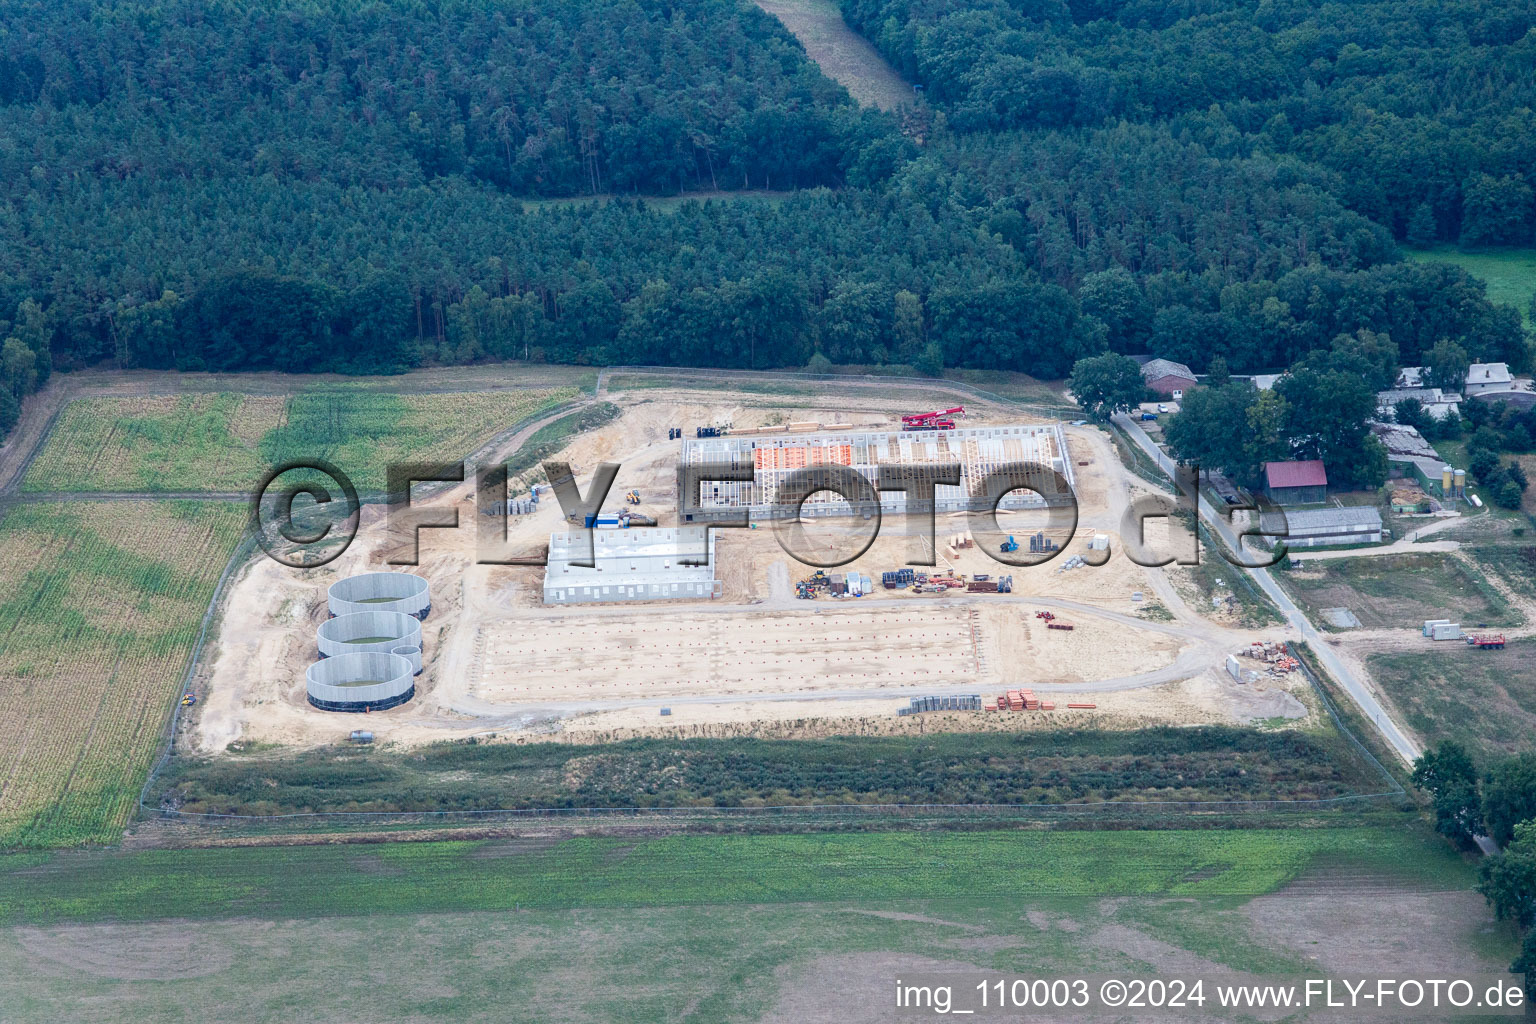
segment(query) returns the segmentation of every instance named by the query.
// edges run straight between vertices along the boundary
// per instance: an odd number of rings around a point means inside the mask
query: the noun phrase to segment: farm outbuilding
[[[420,621],[410,614],[390,611],[368,611],[348,613],[331,618],[321,624],[317,631],[317,646],[322,659],[353,653],[394,653],[397,649],[414,651],[414,670],[419,674],[422,633]]]
[[[1147,387],[1161,395],[1177,399],[1196,384],[1195,375],[1187,365],[1167,359],[1155,358],[1148,361],[1141,366],[1141,372]]]
[[[586,547],[586,531],[551,534],[543,591],[545,603],[556,604],[676,599],[707,599],[721,595],[723,583],[716,577],[715,534],[704,527],[656,528],[590,530],[592,548]],[[586,561],[590,555],[593,566],[574,565],[574,561]]]
[[[399,572],[370,572],[347,578],[332,584],[328,590],[328,608],[332,616],[369,611],[393,611],[409,615],[424,621],[431,609],[430,590],[427,580],[414,574]]]
[[[1277,504],[1288,505],[1315,503],[1326,500],[1327,476],[1322,460],[1302,461],[1270,462],[1264,464],[1266,494]]]
[[[1371,544],[1380,543],[1383,539],[1383,523],[1379,512],[1375,507],[1357,506],[1307,510],[1287,511],[1285,517],[1289,534],[1283,541],[1292,549]],[[1266,530],[1271,528],[1270,515],[1263,518]]]
[[[306,673],[307,697],[312,705],[323,710],[358,713],[385,710],[406,703],[414,696],[414,673],[412,661],[396,654],[372,652],[368,653],[347,653],[323,659],[310,666]]]

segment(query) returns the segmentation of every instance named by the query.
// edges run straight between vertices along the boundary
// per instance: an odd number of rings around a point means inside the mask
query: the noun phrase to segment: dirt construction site
[[[1088,425],[1062,427],[1080,512],[1074,529],[1055,533],[1062,553],[1042,565],[1003,565],[980,544],[950,546],[982,512],[936,516],[936,566],[909,563],[921,519],[886,516],[869,548],[830,572],[870,576],[875,584],[864,596],[800,598],[796,586],[815,571],[785,552],[783,530],[799,526],[801,544],[847,545],[850,519],[714,530],[717,597],[554,605],[544,603],[544,566],[478,564],[477,531],[484,521],[506,526],[506,551],[542,558],[553,534],[571,529],[552,494],[527,514],[491,518],[477,515],[472,482],[413,500],[416,505],[459,509],[460,528],[421,530],[418,566],[394,566],[410,545],[391,538],[382,506],[365,505],[357,537],[343,555],[321,568],[294,569],[257,554],[230,578],[193,684],[200,703],[183,721],[184,743],[205,753],[256,743],[311,745],[336,742],[362,727],[379,741],[407,745],[450,739],[585,742],[643,736],[805,736],[899,733],[926,729],[1005,730],[1306,720],[1318,711],[1300,674],[1236,678],[1223,666],[1232,652],[1283,633],[1239,628],[1196,600],[1187,569],[1138,567],[1121,551],[1119,527],[1129,501],[1154,489],[1125,468],[1106,432]],[[603,427],[575,436],[555,458],[570,463],[584,495],[599,462],[621,464],[604,510],[628,509],[667,527],[677,523],[677,432],[726,423],[733,438],[810,422],[832,429],[901,431],[900,416],[922,402],[888,390],[796,397],[656,386],[599,395],[622,411]],[[422,625],[422,669],[411,701],[386,711],[343,715],[308,704],[304,671],[317,660],[315,630],[326,619],[329,584],[357,574],[391,569],[418,573],[431,583],[431,612]],[[1057,709],[1018,712],[969,710],[899,716],[915,697],[995,697],[1025,687]],[[1009,592],[975,592],[954,584],[929,594],[881,586],[882,573],[905,568],[954,580],[1011,576]],[[1005,404],[966,400],[964,427],[1044,423]],[[1000,513],[998,526],[1021,541],[1044,527],[1043,511]],[[538,423],[469,457],[470,466],[512,457]],[[1099,567],[1080,563],[1091,551],[1095,537],[1109,537],[1110,558]],[[1166,520],[1147,521],[1148,544],[1168,544]]]

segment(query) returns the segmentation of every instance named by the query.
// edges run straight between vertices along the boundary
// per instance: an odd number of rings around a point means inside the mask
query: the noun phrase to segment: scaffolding
[[[935,487],[935,511],[941,513],[990,509],[993,496],[1005,487],[1030,489],[1009,491],[997,507],[1008,509],[1044,507],[1058,491],[1058,474],[1070,491],[1075,481],[1060,424],[975,427],[941,431],[838,433],[684,439],[683,458],[687,466],[730,463],[753,466],[753,481],[705,481],[696,500],[678,495],[684,523],[722,518],[747,508],[754,519],[853,515],[856,510],[841,496],[829,490],[814,491],[799,510],[779,495],[792,474],[822,468],[847,467],[876,487],[881,467],[919,467],[959,464],[960,484]],[[907,495],[902,490],[879,491],[882,514],[905,514]]]

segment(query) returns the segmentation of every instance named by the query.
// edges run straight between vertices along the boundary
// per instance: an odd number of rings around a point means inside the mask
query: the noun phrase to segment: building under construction
[[[695,502],[680,494],[679,509],[684,522],[705,522],[738,513],[745,506],[756,519],[850,515],[855,511],[843,497],[830,491],[814,492],[799,511],[780,491],[795,472],[835,466],[849,467],[876,487],[881,467],[917,467],[959,464],[960,485],[938,485],[935,490],[936,513],[990,509],[989,493],[997,493],[996,478],[990,491],[986,481],[1001,471],[1013,487],[1033,490],[1010,490],[998,506],[1007,510],[1040,507],[1058,491],[1057,473],[1070,490],[1074,483],[1064,435],[1058,424],[975,427],[945,430],[840,432],[686,439],[682,447],[685,465],[729,463],[753,466],[753,481],[711,481],[702,484]],[[901,490],[879,491],[882,514],[905,514],[908,495]]]
[[[552,604],[719,597],[723,587],[716,574],[714,533],[703,527],[600,529],[551,534],[543,591],[544,602]],[[591,560],[591,567],[571,563]],[[589,534],[592,547],[586,547]]]

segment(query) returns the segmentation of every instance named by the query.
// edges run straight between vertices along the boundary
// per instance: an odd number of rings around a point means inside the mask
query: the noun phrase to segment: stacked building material
[[[1044,708],[1041,702],[1030,689],[1012,689],[996,698],[996,706],[998,710],[1022,711],[1027,710],[1040,710]]]
[[[968,695],[915,697],[910,699],[909,707],[897,710],[899,716],[931,712],[956,710],[971,711],[983,710],[982,696],[978,694]]]

